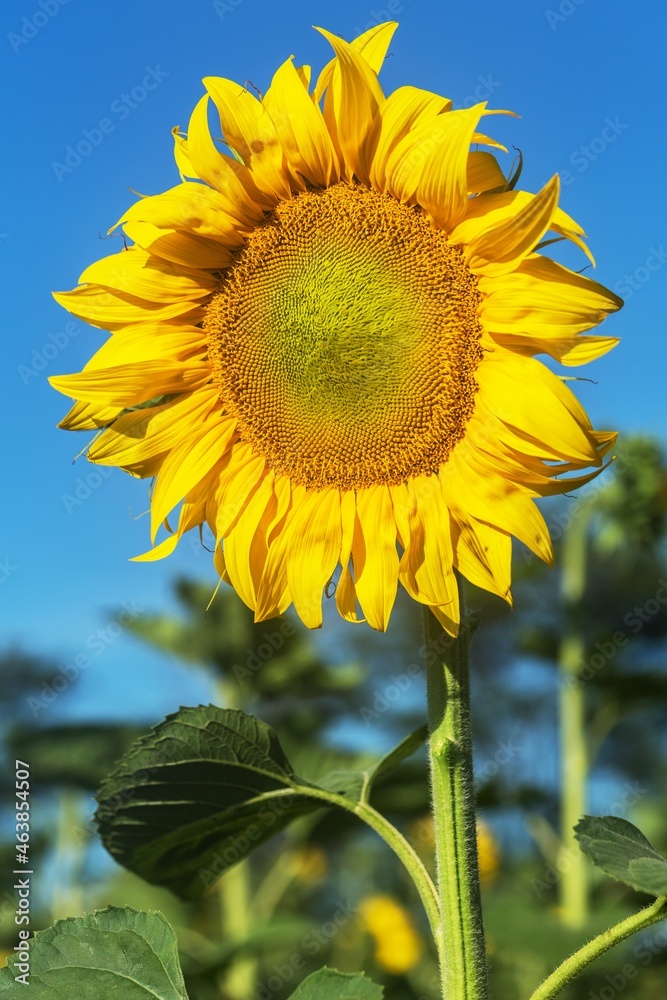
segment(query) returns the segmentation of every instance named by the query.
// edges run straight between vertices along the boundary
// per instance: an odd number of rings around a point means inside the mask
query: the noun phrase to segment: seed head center
[[[251,442],[275,470],[310,488],[358,489],[377,483],[397,484],[412,476],[435,472],[461,437],[473,409],[476,386],[474,373],[481,356],[477,285],[460,252],[417,210],[362,186],[341,183],[321,191],[308,191],[280,204],[250,236],[207,306],[205,322],[214,376],[226,412],[238,417],[240,437]]]

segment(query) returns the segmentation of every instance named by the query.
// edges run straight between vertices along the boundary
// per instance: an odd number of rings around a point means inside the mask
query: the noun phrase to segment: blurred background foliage
[[[578,495],[543,505],[558,550],[553,573],[521,548],[515,552],[514,612],[497,599],[470,588],[469,603],[480,624],[473,650],[478,837],[490,960],[495,1000],[520,1000],[570,951],[647,900],[596,872],[567,839],[567,821],[572,809],[621,815],[638,824],[660,850],[667,851],[667,468],[659,443],[631,436],[620,442],[614,467]],[[14,648],[1,656],[0,716],[6,764],[17,757],[32,764],[33,867],[39,874],[34,920],[37,927],[112,903],[160,909],[177,929],[190,1000],[284,1000],[305,975],[326,963],[345,971],[361,968],[385,984],[387,1000],[429,1000],[437,997],[437,970],[424,916],[412,886],[383,843],[349,816],[326,811],[298,820],[211,886],[198,902],[185,904],[114,865],[99,845],[92,821],[95,790],[114,763],[151,723],[133,718],[130,696],[124,725],[79,721],[54,725],[47,713],[30,712],[31,700],[52,689],[58,667]],[[291,616],[257,625],[235,594],[223,589],[208,609],[210,582],[179,579],[174,586],[183,613],[176,617],[142,615],[133,622],[138,673],[145,644],[213,679],[217,703],[255,714],[275,727],[296,771],[304,777],[365,766],[424,721],[424,690],[418,650],[422,642],[419,609],[400,598],[386,636],[346,626],[331,617],[321,634],[311,635]],[[583,1000],[631,979],[641,1000],[664,1000],[667,980],[667,926],[658,925],[596,962],[562,997]],[[373,804],[399,825],[429,867],[434,864],[425,757],[417,753],[377,785]],[[0,948],[9,951],[15,943],[11,811],[6,811],[0,831]],[[76,683],[62,697],[77,699]]]

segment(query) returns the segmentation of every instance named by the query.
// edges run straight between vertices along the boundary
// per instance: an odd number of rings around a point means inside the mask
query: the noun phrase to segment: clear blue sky
[[[310,2],[130,0],[16,0],[2,6],[0,39],[3,92],[11,94],[5,110],[5,203],[0,224],[0,254],[4,276],[4,476],[0,584],[2,647],[15,642],[67,662],[84,653],[91,662],[81,683],[99,708],[165,711],[197,693],[177,685],[176,674],[158,686],[129,684],[140,659],[146,681],[165,677],[162,663],[121,637],[93,636],[122,602],[155,611],[169,607],[169,582],[176,571],[210,576],[209,557],[187,544],[170,561],[144,566],[127,560],[148,546],[148,522],[134,519],[147,507],[147,486],[115,470],[103,477],[84,461],[71,462],[86,438],[55,429],[68,401],[48,387],[46,375],[78,371],[103,338],[59,309],[49,292],[73,287],[85,266],[115,247],[98,239],[134,199],[128,188],[151,195],[179,182],[172,158],[171,127],[186,124],[207,75],[221,75],[265,89],[275,68],[291,53],[318,69],[330,55],[328,44],[310,26],[317,23],[348,38],[392,14],[401,22],[382,76],[386,93],[406,82],[445,94],[461,105],[488,98],[490,106],[514,109],[522,119],[493,119],[493,133],[524,151],[523,187],[535,191],[557,170],[564,180],[562,204],[586,229],[598,262],[597,277],[627,298],[625,310],[607,322],[605,332],[623,337],[620,347],[586,371],[598,384],[580,383],[576,389],[597,425],[664,433],[666,251],[664,81],[667,11],[659,2],[630,5],[619,0],[528,0],[515,4],[413,0],[370,6],[363,0],[327,4]],[[91,132],[98,144],[78,164],[65,154],[105,119],[105,132]],[[565,262],[583,268],[585,259],[570,255]],[[127,680],[122,700],[118,696],[118,676]]]

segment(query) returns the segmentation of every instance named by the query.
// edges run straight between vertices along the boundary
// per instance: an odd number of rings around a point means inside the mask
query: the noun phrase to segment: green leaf
[[[38,933],[29,941],[30,969],[28,982],[31,1000],[52,1000],[75,997],[79,1000],[95,1000],[110,995],[121,1000],[188,1000],[178,959],[176,935],[164,917],[159,912],[143,912],[127,908],[110,907],[88,916],[63,920]],[[22,975],[20,957],[15,954],[8,959],[9,965],[0,971],[0,995],[6,1000],[17,1000],[24,996],[25,983],[14,977]]]
[[[667,860],[658,853],[647,839],[633,824],[622,818],[611,816],[596,817],[584,816],[574,830],[583,852],[590,856],[596,866],[613,878],[626,884],[639,891],[654,896],[667,896]]]
[[[290,998],[290,1000],[382,1000],[384,993],[382,988],[367,978],[363,973],[345,974],[324,967],[304,980]]]
[[[103,842],[115,860],[148,881],[168,887],[182,897],[194,898],[211,885],[223,872],[298,816],[323,806],[321,802],[307,798],[310,785],[295,776],[273,728],[241,711],[202,706],[180,710],[148,733],[121,761],[117,769],[102,785],[98,796],[99,808],[96,817]]]

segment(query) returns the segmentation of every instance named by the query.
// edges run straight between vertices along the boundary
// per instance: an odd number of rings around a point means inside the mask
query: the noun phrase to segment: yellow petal
[[[102,406],[85,402],[76,402],[60,422],[57,427],[68,430],[93,430],[106,427],[115,420],[121,411],[118,407]]]
[[[216,512],[215,527],[216,540],[222,540],[231,529],[247,503],[253,492],[264,477],[266,461],[262,456],[254,454],[251,446],[246,443],[237,442],[231,450],[228,463],[221,473],[219,485],[215,497]]]
[[[262,208],[251,200],[246,189],[241,182],[232,161],[218,150],[211,137],[208,122],[208,110],[209,96],[205,95],[197,104],[191,116],[188,128],[188,151],[191,161],[199,176],[220,194],[225,211],[246,225],[257,223],[263,216]]]
[[[538,242],[551,227],[559,196],[559,178],[556,173],[532,201],[505,222],[484,231],[475,236],[465,248],[465,255],[469,266],[473,272],[497,277],[515,269],[527,255],[531,253]]]
[[[373,123],[373,136],[370,144],[373,150],[373,159],[370,172],[371,183],[377,190],[384,190],[386,185],[387,163],[391,154],[400,141],[415,127],[438,115],[449,111],[452,105],[451,101],[436,94],[409,86],[403,86],[391,93],[380,107]]]
[[[458,621],[458,588],[453,573],[453,552],[450,516],[441,493],[438,478],[421,476],[407,482],[409,536],[402,555],[399,570],[401,582],[413,599],[428,605],[447,606],[451,618]]]
[[[225,452],[236,429],[236,420],[232,418],[215,418],[207,421],[169,453],[162,465],[156,481],[151,504],[151,538],[154,539],[158,529],[169,513],[204,477],[216,464]]]
[[[395,21],[387,21],[374,26],[354,38],[350,43],[351,47],[360,53],[377,76],[380,72],[393,36],[399,23]]]
[[[109,429],[99,436],[91,446],[87,454],[89,460],[98,464],[122,466],[143,462],[147,459],[164,454],[179,444],[194,426],[207,419],[219,401],[217,390],[201,389],[181,399],[157,406],[139,409],[120,416]]]
[[[363,547],[363,538],[356,511],[356,498],[353,491],[346,491],[341,494],[341,514],[342,536],[340,561],[342,569],[336,590],[336,603],[339,614],[347,621],[358,623],[366,620],[357,614],[357,601],[355,585],[350,570],[350,559],[356,537],[357,539],[357,548]]]
[[[264,102],[273,122],[279,139],[291,167],[315,186],[326,187],[338,181],[339,173],[336,154],[319,106],[313,102],[297,73],[291,56],[275,73]]]
[[[289,524],[289,544],[287,552],[287,580],[295,609],[308,628],[319,628],[322,624],[322,596],[324,586],[332,577],[340,556],[342,539],[340,494],[337,489],[309,490],[298,508],[293,511]]]
[[[484,523],[469,515],[456,522],[454,535],[455,540],[454,563],[463,575],[476,586],[496,594],[511,603],[511,538],[507,533]]]
[[[530,222],[536,208],[535,201],[536,196],[524,191],[508,191],[500,193],[484,193],[469,201],[465,219],[450,233],[450,241],[457,244],[468,245],[498,229],[516,226],[516,221],[523,212],[522,226]],[[578,224],[560,208],[556,207],[553,212],[550,228],[555,232],[572,241],[584,251],[594,264],[593,259],[583,239],[584,232]],[[493,273],[485,270],[481,273]],[[506,273],[507,267],[501,273]]]
[[[124,233],[141,249],[183,268],[202,270],[206,269],[218,271],[229,266],[233,260],[232,252],[214,240],[173,230],[159,228],[151,223],[134,221],[128,221],[123,226]]]
[[[362,183],[368,184],[372,151],[369,147],[372,136],[373,119],[384,99],[377,77],[365,59],[347,43],[324,29],[317,27],[318,31],[328,40],[334,49],[337,59],[331,82],[327,91],[327,98],[331,103],[336,136],[346,162],[352,171]]]
[[[148,222],[168,231],[173,230],[208,237],[232,248],[241,246],[251,227],[245,226],[227,210],[224,198],[216,191],[201,183],[185,182],[160,194],[143,198],[130,207],[112,229],[129,221]]]
[[[193,528],[201,525],[208,493],[211,488],[217,471],[215,466],[186,496],[180,510],[178,525],[176,531],[150,550],[132,559],[139,562],[154,561],[164,558],[174,551],[183,534]]]
[[[415,151],[420,149],[427,150],[429,141],[435,144],[425,155],[416,191],[418,203],[427,211],[438,227],[449,230],[459,222],[466,213],[468,201],[468,162],[473,132],[485,108],[485,104],[479,104],[470,108],[439,116],[430,130],[426,125],[424,132],[423,146],[416,146]],[[415,135],[421,133],[421,128],[416,128]]]
[[[269,546],[262,576],[258,587],[257,596],[256,621],[260,621],[275,615],[276,609],[281,615],[289,606],[292,599],[287,579],[287,570],[288,552],[291,542],[290,521],[305,499],[307,490],[302,485],[296,484],[289,489],[289,505],[280,521],[276,521],[268,540]]]
[[[512,483],[498,475],[480,474],[474,464],[474,459],[467,458],[465,450],[457,446],[445,467],[441,468],[439,477],[444,499],[448,508],[454,512],[459,523],[471,516],[516,537],[537,555],[551,565],[553,561],[553,552],[547,526],[535,503]]]
[[[127,364],[99,370],[93,369],[76,374],[50,377],[49,382],[58,391],[79,400],[123,407],[134,406],[162,395],[183,393],[203,385],[210,379],[210,367],[206,364],[192,364],[185,365],[163,361],[151,361],[135,364]]]
[[[182,181],[197,178],[198,176],[192,164],[188,151],[186,138],[181,134],[179,125],[172,129],[172,134],[174,141],[174,158]]]
[[[488,354],[476,373],[476,379],[480,387],[480,394],[489,410],[528,441],[542,442],[555,457],[590,465],[599,461],[595,444],[590,435],[590,423],[582,406],[562,381],[536,360],[499,352]]]
[[[484,295],[481,312],[485,327],[494,333],[517,335],[573,336],[602,322],[605,317],[622,306],[622,300],[603,286],[583,275],[573,272],[552,260],[537,254],[527,258],[515,270],[501,278],[481,276],[478,280],[480,290]]]
[[[485,106],[481,104],[468,109],[436,115],[427,114],[397,143],[388,158],[386,166],[386,190],[399,200],[408,204],[418,203],[424,207],[440,227],[450,228],[463,213],[468,205],[467,182],[467,165],[471,136]]]
[[[350,46],[362,56],[377,76],[380,72],[390,43],[399,22],[384,22],[369,29],[351,41]],[[336,65],[336,58],[332,58],[325,66],[321,72],[315,88],[315,99],[319,102],[331,83]]]
[[[146,361],[183,361],[191,359],[203,359],[207,351],[207,345],[204,332],[196,327],[164,324],[140,323],[129,326],[117,332],[102,345],[85,365],[84,371],[113,367]]]
[[[291,197],[290,185],[284,166],[283,152],[272,121],[266,109],[248,90],[229,80],[216,77],[205,77],[203,82],[218,111],[225,142],[240,156],[243,163],[252,173],[255,182],[260,190],[277,202]]]
[[[460,628],[460,611],[457,604],[455,611],[452,611],[452,606],[448,605],[443,607],[433,606],[429,606],[429,609],[434,615],[444,630],[451,636],[457,638]],[[456,617],[452,616],[456,613]]]
[[[615,347],[619,342],[619,338],[596,336],[583,336],[578,338],[570,348],[556,356],[561,363],[567,366],[585,364],[602,356]]]
[[[467,186],[468,192],[478,194],[498,188],[504,188],[507,182],[495,156],[491,153],[479,151],[473,151],[468,154],[467,171]]]
[[[256,604],[256,589],[261,577],[266,556],[266,547],[264,534],[261,528],[262,522],[272,516],[275,503],[273,491],[274,474],[270,472],[263,477],[231,529],[226,535],[223,546],[226,570],[233,587],[247,606],[255,611]]]
[[[119,329],[129,324],[164,321],[179,318],[198,324],[203,318],[203,311],[198,301],[192,301],[186,297],[172,302],[156,303],[94,285],[84,285],[67,292],[53,292],[53,297],[59,304],[73,314],[91,325],[108,330]]]
[[[273,497],[255,532],[253,556],[253,580],[256,588],[255,621],[262,621],[282,614],[291,603],[284,560],[280,576],[281,584],[278,594],[274,598],[267,586],[266,568],[269,550],[276,536],[280,536],[286,515],[290,507],[292,490],[289,477],[270,475],[273,486]]]
[[[354,549],[354,578],[356,594],[366,619],[373,628],[382,631],[386,630],[395,600],[398,583],[398,555],[396,547],[396,526],[391,495],[387,486],[377,485],[362,489],[357,492],[357,514],[364,543],[362,552],[357,544]]]

